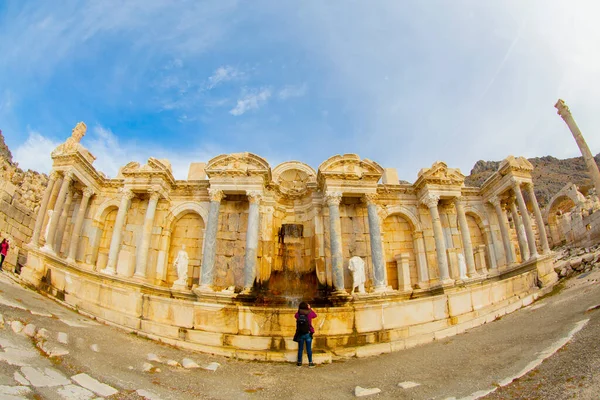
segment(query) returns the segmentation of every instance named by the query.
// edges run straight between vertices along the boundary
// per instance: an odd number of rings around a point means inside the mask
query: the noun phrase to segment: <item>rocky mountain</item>
[[[593,183],[589,177],[583,157],[570,158],[561,160],[551,156],[546,156],[527,159],[534,165],[533,179],[536,196],[541,207],[545,206],[552,197],[565,185],[570,182],[576,184],[581,192],[585,195],[589,189],[593,187]],[[499,168],[500,161],[485,161],[481,160],[477,161],[470,173],[465,180],[465,185],[479,187],[494,172]],[[595,156],[596,163],[600,166],[600,153]]]
[[[4,136],[3,137],[2,132],[0,129],[0,158],[7,160],[10,163],[12,163],[12,155],[8,147],[5,143]]]

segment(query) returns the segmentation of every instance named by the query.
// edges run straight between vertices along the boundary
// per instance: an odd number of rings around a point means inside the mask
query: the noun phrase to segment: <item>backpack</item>
[[[308,316],[304,314],[299,314],[296,323],[296,333],[300,335],[302,335],[306,334],[310,332],[310,326]]]

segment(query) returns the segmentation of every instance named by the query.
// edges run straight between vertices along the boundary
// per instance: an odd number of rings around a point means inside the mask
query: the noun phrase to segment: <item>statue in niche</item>
[[[364,285],[366,280],[365,275],[364,262],[361,257],[353,256],[349,262],[348,268],[352,275],[353,285],[351,293],[354,293],[355,289],[358,288],[358,293],[362,294],[366,293]]]
[[[462,253],[458,253],[458,261],[459,273],[460,279],[462,279],[463,280],[467,278],[467,269],[465,260],[465,256]]]
[[[48,210],[47,212],[48,218],[48,222],[47,222],[44,234],[44,239],[47,244],[48,240],[49,230],[53,213],[53,210]]]
[[[188,267],[189,257],[185,249],[185,245],[182,245],[181,249],[178,253],[176,258],[174,262],[174,266],[177,272],[178,279],[174,282],[173,287],[187,287],[188,271]]]

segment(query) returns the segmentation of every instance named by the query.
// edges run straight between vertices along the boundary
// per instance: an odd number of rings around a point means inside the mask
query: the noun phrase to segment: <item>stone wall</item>
[[[17,265],[22,266],[26,264],[26,251],[24,251],[24,245],[30,241],[35,223],[34,211],[28,208],[21,202],[17,187],[10,182],[4,181],[0,183],[0,237],[4,238],[8,238],[11,243],[9,251],[5,260],[5,269],[13,270]]]

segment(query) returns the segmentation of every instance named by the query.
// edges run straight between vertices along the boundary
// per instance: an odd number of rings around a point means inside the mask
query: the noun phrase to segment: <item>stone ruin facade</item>
[[[32,232],[23,279],[98,318],[178,346],[241,358],[281,361],[294,358],[294,308],[302,298],[313,302],[319,314],[316,339],[317,360],[326,361],[338,356],[377,354],[402,348],[460,332],[528,304],[557,280],[541,213],[532,188],[531,165],[524,157],[508,157],[481,188],[465,187],[462,173],[440,161],[420,171],[414,184],[400,183],[396,171],[354,154],[336,155],[323,162],[316,171],[302,162],[289,161],[272,168],[265,159],[250,153],[222,154],[205,163],[192,163],[187,180],[174,179],[169,161],[150,158],[144,166],[134,161],[122,167],[115,178],[109,179],[93,167],[94,157],[80,144],[86,125],[79,123],[68,140],[52,152],[53,165]],[[353,285],[349,261],[357,256],[364,262],[364,293],[350,293]]]

